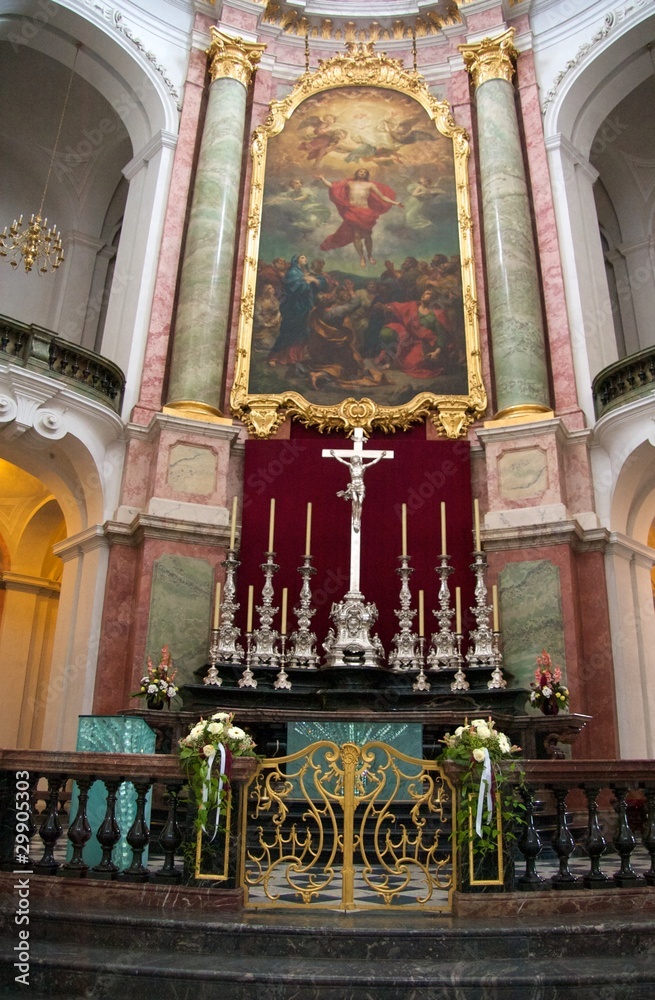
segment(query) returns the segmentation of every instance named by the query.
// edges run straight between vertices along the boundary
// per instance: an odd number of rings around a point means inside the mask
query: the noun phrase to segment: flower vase
[[[557,716],[559,712],[559,706],[555,698],[549,698],[544,700],[541,706],[542,715],[550,716]]]
[[[146,706],[148,710],[162,710],[164,707],[164,703],[158,699],[153,696],[146,697]]]

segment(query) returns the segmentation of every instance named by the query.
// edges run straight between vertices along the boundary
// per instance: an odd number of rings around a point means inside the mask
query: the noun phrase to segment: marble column
[[[247,88],[265,46],[228,35],[212,26],[212,41],[209,50],[211,83],[196,175],[182,269],[170,372],[167,411],[202,420],[220,419],[222,391],[236,239],[237,214],[245,122]]]
[[[490,312],[490,322],[498,411],[495,418],[528,421],[551,416],[541,304],[530,209],[513,88],[514,60],[518,54],[513,44],[514,28],[498,36],[459,47],[476,89],[478,136],[485,243],[486,273]]]

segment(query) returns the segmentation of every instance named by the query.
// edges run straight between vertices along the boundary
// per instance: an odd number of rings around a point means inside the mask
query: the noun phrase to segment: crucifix
[[[394,451],[371,451],[364,453],[363,448],[365,439],[362,428],[358,426],[353,433],[353,450],[339,449],[323,449],[322,457],[334,458],[349,467],[351,479],[347,489],[336,493],[352,503],[351,526],[350,579],[349,592],[354,593],[360,592],[361,534],[361,523],[362,507],[365,495],[364,472],[382,459],[393,459]]]

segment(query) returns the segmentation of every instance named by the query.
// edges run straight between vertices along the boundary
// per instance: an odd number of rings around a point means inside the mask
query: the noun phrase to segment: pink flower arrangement
[[[551,657],[546,650],[542,650],[542,654],[536,658],[537,666],[535,673],[535,681],[531,682],[532,692],[529,699],[531,704],[543,711],[554,705],[558,709],[564,709],[568,707],[569,701],[569,690],[562,682],[562,672],[560,666],[553,666]]]

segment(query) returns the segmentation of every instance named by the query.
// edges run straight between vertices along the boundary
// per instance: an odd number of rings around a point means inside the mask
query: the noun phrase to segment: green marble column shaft
[[[213,29],[210,56],[212,77],[194,187],[181,276],[169,381],[168,406],[187,416],[220,415],[236,238],[237,213],[246,111],[246,90],[251,74],[264,46],[243,43],[241,39],[232,39]]]
[[[487,282],[498,416],[549,413],[549,397],[542,312],[529,201],[512,81],[514,49],[512,44],[513,28],[502,36],[460,48],[476,85],[477,118]]]

